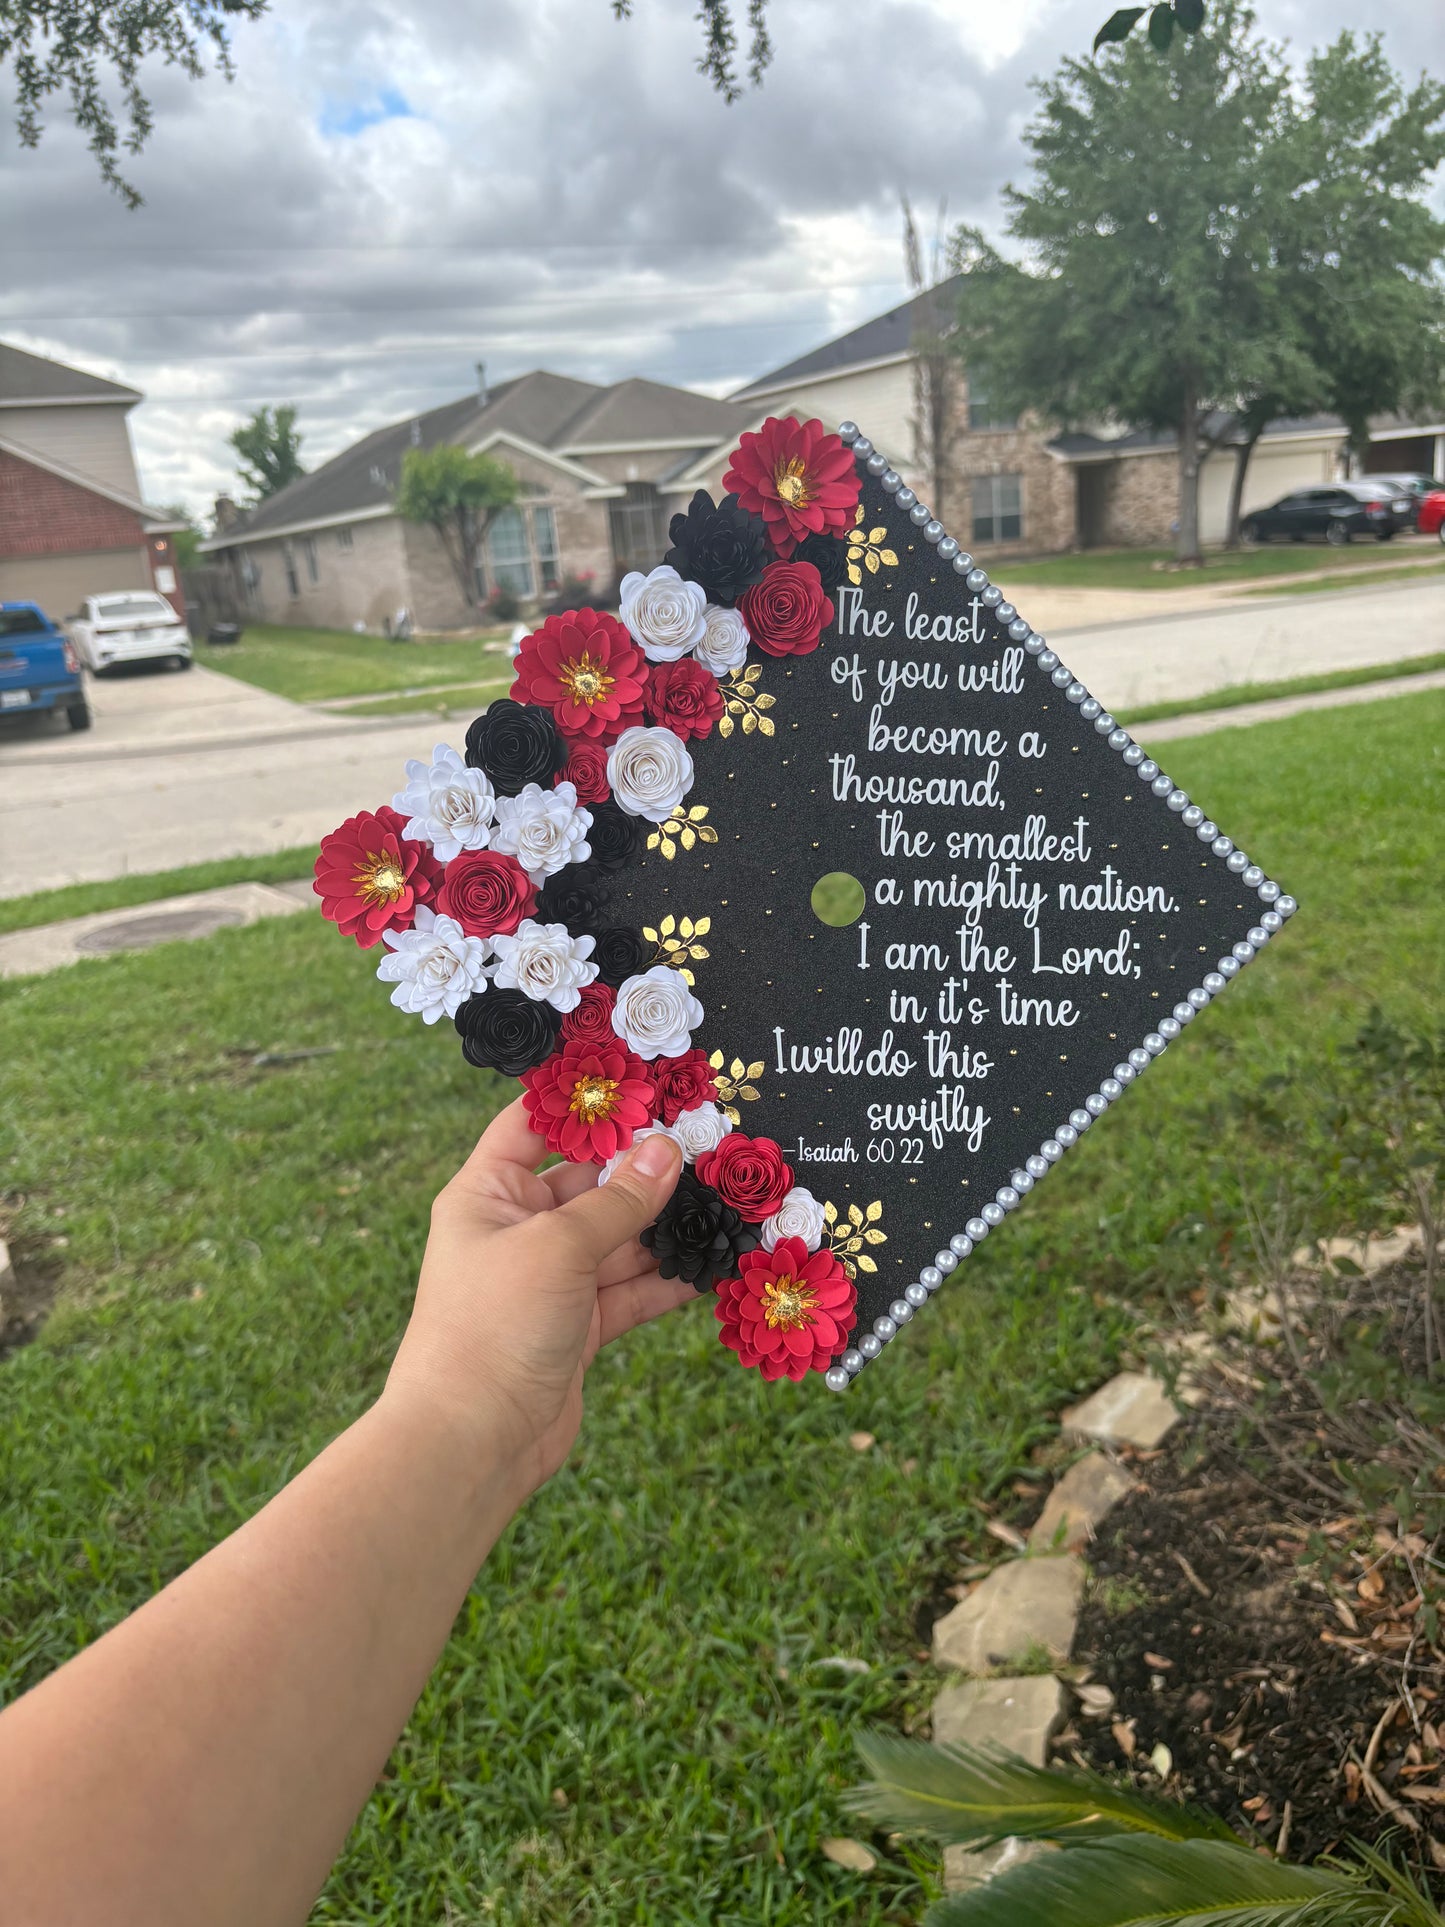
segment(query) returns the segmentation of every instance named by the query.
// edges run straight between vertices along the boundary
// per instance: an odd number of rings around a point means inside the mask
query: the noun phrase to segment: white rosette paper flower
[[[625,813],[659,823],[665,822],[685,799],[694,782],[694,764],[683,742],[666,727],[633,725],[624,730],[607,754],[607,777],[613,799]]]
[[[472,994],[486,989],[486,968],[491,948],[489,941],[466,934],[455,920],[424,905],[417,908],[414,928],[401,932],[387,930],[382,933],[388,952],[377,965],[378,979],[395,984],[390,1001],[403,1011],[420,1015],[428,1025],[453,1015]]]
[[[538,885],[570,864],[583,862],[592,854],[586,839],[592,823],[590,812],[578,806],[575,785],[560,781],[551,791],[534,784],[527,784],[516,796],[497,798],[491,848],[515,857],[532,882]]]
[[[637,1056],[645,1060],[683,1055],[691,1046],[691,1033],[702,1024],[705,1012],[678,971],[663,963],[625,980],[618,990],[611,1020],[616,1033]]]
[[[407,788],[393,796],[392,807],[409,818],[402,833],[407,840],[426,841],[443,863],[464,851],[488,848],[496,802],[493,787],[484,772],[468,767],[459,753],[446,744],[437,744],[430,765],[413,758],[406,761]]]
[[[716,678],[720,679],[744,665],[750,636],[743,619],[736,609],[708,605],[705,614],[704,635],[694,648],[694,658]]]
[[[686,1162],[694,1162],[698,1157],[714,1150],[734,1128],[732,1121],[710,1100],[678,1114],[670,1128],[672,1135],[680,1145]]]
[[[706,593],[700,584],[682,578],[676,569],[664,563],[645,575],[635,571],[623,576],[619,591],[621,620],[650,662],[675,661],[690,652],[705,634]]]
[[[573,1010],[580,1001],[580,990],[595,981],[599,967],[590,961],[595,941],[590,935],[573,937],[563,924],[543,924],[527,918],[513,935],[499,935],[491,941],[496,962],[491,979],[498,988],[517,988],[534,1001],[548,1003],[561,1013]]]
[[[646,1138],[661,1135],[678,1142],[676,1129],[654,1121],[654,1123],[634,1132],[629,1149],[634,1150]],[[599,1167],[598,1186],[608,1182],[622,1158],[628,1152],[620,1151]]]
[[[817,1251],[822,1241],[826,1223],[823,1206],[806,1187],[795,1186],[785,1197],[777,1213],[764,1221],[760,1228],[764,1250],[772,1252],[781,1239],[788,1237],[801,1238],[810,1251]]]

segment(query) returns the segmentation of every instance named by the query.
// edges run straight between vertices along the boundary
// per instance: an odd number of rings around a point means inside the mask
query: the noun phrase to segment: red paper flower
[[[671,1126],[682,1112],[717,1098],[717,1085],[706,1055],[698,1048],[679,1056],[654,1060],[652,1067],[656,1088],[656,1115],[663,1124]]]
[[[599,1047],[581,1038],[565,1044],[539,1067],[522,1075],[524,1105],[536,1134],[543,1136],[549,1149],[574,1162],[604,1162],[631,1144],[634,1132],[650,1123],[654,1087],[645,1065],[614,1037],[612,1047]]]
[[[417,904],[431,904],[444,872],[428,844],[403,839],[406,818],[387,805],[373,812],[359,812],[322,840],[314,872],[314,890],[322,900],[322,914],[365,949],[376,946],[385,930],[406,930],[413,926]]]
[[[705,738],[723,713],[724,701],[717,679],[692,657],[685,657],[678,660],[654,665],[650,671],[644,698],[645,713],[649,722],[669,729],[682,741]]]
[[[590,608],[553,615],[522,642],[515,666],[517,676],[510,692],[512,700],[549,707],[560,731],[568,738],[590,738],[610,744],[626,727],[640,720],[647,663],[630,634],[615,617]]]
[[[792,1167],[785,1161],[779,1144],[768,1138],[752,1138],[735,1131],[723,1139],[717,1149],[696,1159],[696,1175],[716,1190],[748,1223],[757,1225],[776,1212],[795,1183]]]
[[[438,911],[454,918],[468,935],[483,937],[515,933],[521,922],[535,913],[537,890],[514,856],[487,849],[462,851],[450,860],[435,904]]]
[[[825,595],[817,568],[809,562],[780,562],[770,565],[759,582],[745,592],[737,607],[752,640],[766,654],[777,658],[810,653],[817,648],[824,628],[834,620],[834,603]]]
[[[611,986],[595,982],[580,989],[578,1004],[562,1016],[561,1037],[564,1043],[578,1040],[585,1041],[596,1047],[614,1047],[618,1040],[612,1022],[612,1014],[616,1000],[616,990]]]
[[[736,1277],[718,1283],[716,1312],[722,1344],[737,1352],[743,1365],[759,1369],[764,1378],[801,1380],[810,1370],[825,1371],[846,1345],[856,1319],[857,1292],[836,1256],[827,1248],[811,1253],[800,1238],[783,1238],[771,1253],[760,1249],[742,1255]]]
[[[758,431],[744,433],[721,485],[737,495],[741,508],[763,517],[775,553],[789,557],[797,543],[813,533],[841,534],[851,522],[860,494],[860,479],[854,459],[836,435],[827,433],[819,421],[769,418]]]
[[[556,782],[570,781],[576,790],[578,801],[585,805],[610,800],[611,790],[607,778],[607,745],[594,737],[577,737],[568,740],[568,759],[557,775]]]

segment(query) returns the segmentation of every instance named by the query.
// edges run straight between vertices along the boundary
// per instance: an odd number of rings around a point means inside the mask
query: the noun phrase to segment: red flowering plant
[[[640,721],[647,664],[632,636],[616,618],[593,609],[580,609],[551,616],[522,641],[515,664],[516,678],[510,693],[513,701],[550,707],[558,728],[566,739],[587,738],[610,743],[630,724]]]
[[[463,752],[439,743],[429,761],[411,761],[392,805],[352,816],[323,841],[314,883],[324,914],[363,948],[384,950],[378,973],[397,1007],[431,1022],[452,1017],[467,1063],[521,1081],[526,1114],[550,1153],[600,1166],[599,1182],[642,1130],[665,1131],[679,1143],[686,1163],[673,1197],[641,1236],[663,1275],[715,1293],[720,1340],[766,1379],[800,1379],[838,1359],[857,1320],[854,1272],[876,1270],[863,1245],[882,1242],[877,1205],[848,1207],[848,1221],[800,1185],[778,1142],[740,1130],[737,1100],[755,1098],[752,1067],[699,1046],[705,1015],[691,965],[706,965],[709,918],[663,917],[658,930],[632,926],[619,885],[648,838],[665,860],[717,839],[702,810],[685,805],[696,772],[688,748],[716,734],[773,735],[774,692],[759,689],[764,660],[813,654],[836,615],[831,591],[847,576],[861,486],[853,455],[819,423],[769,419],[733,452],[720,505],[701,492],[671,525],[672,546],[659,570],[625,578],[621,619],[597,607],[556,608],[520,643],[511,690],[468,727]]]
[[[836,1255],[826,1248],[811,1252],[801,1237],[781,1238],[771,1251],[757,1249],[740,1257],[737,1275],[718,1284],[715,1313],[722,1343],[736,1352],[744,1366],[758,1369],[764,1378],[801,1380],[809,1371],[825,1371],[845,1347],[856,1320],[857,1291]]]
[[[758,431],[744,432],[722,485],[736,495],[741,508],[763,517],[771,545],[778,556],[788,558],[799,542],[816,533],[843,536],[851,523],[860,496],[861,481],[854,458],[837,435],[826,432],[818,421],[801,422],[769,417]]]

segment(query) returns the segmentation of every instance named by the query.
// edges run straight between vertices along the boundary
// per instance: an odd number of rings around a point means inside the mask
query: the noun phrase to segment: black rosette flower
[[[596,932],[592,961],[598,966],[598,981],[615,989],[628,978],[647,969],[654,958],[654,946],[647,942],[639,929],[629,926],[612,926]]]
[[[759,578],[772,555],[763,520],[740,507],[736,495],[727,495],[716,506],[706,491],[698,490],[686,511],[673,516],[668,529],[672,544],[663,561],[704,588],[710,602],[729,608]]]
[[[684,1168],[673,1195],[653,1225],[641,1231],[640,1242],[653,1253],[663,1278],[682,1278],[700,1292],[709,1291],[718,1280],[735,1274],[740,1257],[758,1246],[759,1234],[711,1187],[700,1180],[693,1171]]]
[[[492,1070],[508,1077],[517,1077],[539,1065],[553,1053],[562,1017],[551,1005],[533,1000],[517,989],[493,987],[472,996],[457,1011],[454,1018],[466,1060],[476,1068]]]
[[[565,869],[548,878],[537,893],[537,907],[533,914],[539,923],[564,923],[574,937],[584,937],[601,922],[610,892],[599,870],[592,863],[569,863]]]
[[[466,765],[484,771],[498,795],[515,796],[530,783],[549,789],[557,772],[566,761],[567,748],[548,709],[499,697],[468,728],[465,741]]]
[[[793,554],[792,560],[809,562],[818,570],[824,594],[833,600],[844,580],[848,542],[826,533],[816,533],[808,536],[798,544]]]
[[[601,872],[616,872],[629,866],[638,854],[643,840],[644,826],[640,820],[626,813],[614,801],[587,804],[592,821],[587,837],[593,865]]]

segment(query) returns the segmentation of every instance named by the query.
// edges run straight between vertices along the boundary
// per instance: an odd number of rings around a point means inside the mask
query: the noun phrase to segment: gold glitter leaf
[[[642,932],[645,940],[654,944],[659,944],[661,940],[658,932],[650,927],[644,926]]]
[[[725,714],[719,721],[718,728],[720,737],[727,738],[733,733],[734,725],[730,715]]]
[[[855,1204],[851,1204],[848,1209],[849,1218],[854,1225],[861,1226],[864,1220],[861,1208]]]
[[[876,551],[869,549],[864,553],[864,561],[870,573],[877,573],[880,566],[880,560]]]
[[[760,1077],[764,1071],[764,1063],[760,1060],[748,1065],[743,1073],[748,1079]]]
[[[693,973],[687,968],[679,968],[679,974],[686,983],[691,987],[695,985],[695,978]]]
[[[743,717],[741,725],[742,731],[745,735],[754,732],[757,727],[758,718],[754,712],[748,711]]]
[[[670,861],[675,858],[676,846],[672,839],[664,837],[661,842],[661,852],[664,858]]]
[[[865,1241],[871,1244],[880,1244],[887,1241],[887,1235],[874,1227],[868,1227],[863,1234]]]
[[[709,1067],[715,1070],[723,1069],[724,1062],[724,1056],[722,1051],[719,1049],[712,1052],[708,1059]]]
[[[829,1200],[823,1207],[823,1213],[826,1223],[830,1225],[835,1224],[837,1217],[837,1207]]]
[[[874,1201],[867,1206],[865,1216],[869,1223],[876,1223],[882,1215],[883,1207],[881,1201]]]
[[[767,737],[772,737],[775,732],[775,727],[772,719],[767,717],[759,717],[757,720],[760,733]]]
[[[710,932],[711,924],[710,915],[696,920],[693,925],[693,935],[702,937]]]
[[[876,545],[886,541],[887,531],[885,527],[879,527],[869,531],[867,541],[869,545]]]
[[[774,706],[776,699],[770,692],[762,692],[757,696],[755,707],[760,711],[766,710]]]
[[[649,850],[654,850],[658,848],[660,840],[660,833],[655,831],[648,836],[646,847]]]
[[[746,1084],[738,1087],[737,1095],[748,1101],[758,1101],[759,1093],[750,1085]]]
[[[898,556],[890,549],[886,549],[879,552],[879,559],[884,565],[897,567],[898,563]]]
[[[694,961],[706,961],[710,955],[709,951],[703,946],[694,942],[689,950]]]
[[[688,825],[681,830],[679,839],[684,850],[689,851],[696,846],[696,832]]]
[[[688,819],[697,824],[708,816],[708,806],[694,806],[688,810]]]
[[[851,1280],[856,1277],[856,1270],[854,1264],[846,1259],[842,1259],[841,1265],[845,1275]]]
[[[847,567],[847,575],[850,582],[853,586],[861,586],[862,579],[860,570],[854,562],[848,562]]]
[[[660,931],[663,936],[668,936],[673,934],[676,928],[676,920],[672,915],[668,915],[660,924]]]
[[[704,843],[715,845],[718,841],[718,832],[710,826],[704,826],[698,830],[699,839]]]
[[[874,1261],[865,1254],[860,1254],[856,1260],[857,1268],[868,1274],[876,1273],[877,1267]]]
[[[740,1125],[741,1121],[740,1114],[737,1109],[726,1105],[722,1107],[723,1115],[727,1117],[735,1126]]]
[[[743,682],[752,683],[758,681],[762,672],[762,667],[759,663],[748,667],[743,676]]]
[[[728,715],[737,716],[747,713],[745,704],[740,700],[730,700],[727,706]]]

